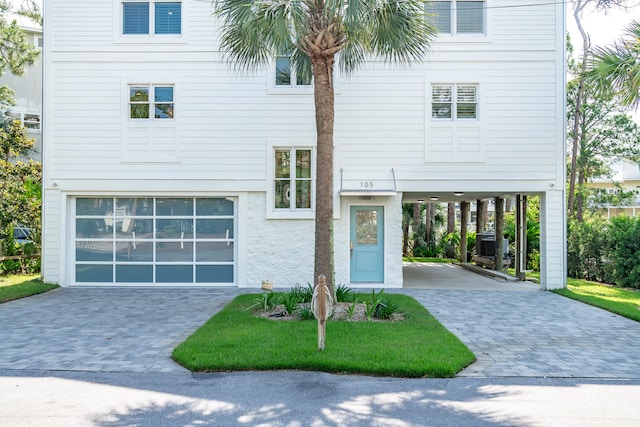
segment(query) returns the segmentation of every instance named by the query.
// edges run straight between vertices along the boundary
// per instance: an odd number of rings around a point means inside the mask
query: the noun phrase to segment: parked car
[[[33,232],[31,228],[19,226],[15,226],[13,230],[13,236],[14,240],[18,245],[22,246],[28,243],[33,242]]]

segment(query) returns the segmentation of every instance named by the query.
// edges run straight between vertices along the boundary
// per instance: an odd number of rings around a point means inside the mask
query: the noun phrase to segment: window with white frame
[[[182,3],[178,1],[122,1],[122,35],[180,35],[182,32]]]
[[[450,0],[448,1],[433,1],[425,3],[425,9],[427,17],[430,21],[438,30],[442,34],[458,35],[477,34],[485,34],[485,1],[471,0]]]
[[[174,87],[170,85],[129,85],[129,118],[134,120],[151,119],[173,119],[175,110],[174,93]]]
[[[438,84],[432,86],[432,118],[437,119],[478,119],[478,85],[452,84]]]
[[[296,73],[295,67],[292,67],[292,59],[290,55],[278,55],[275,59],[275,83],[276,87],[306,87],[311,86],[311,76],[303,76]]]
[[[34,113],[29,113],[13,112],[9,114],[13,119],[21,121],[24,127],[30,130],[34,130],[38,131],[41,129],[41,125],[40,114]]]
[[[310,148],[301,148],[292,147],[288,148],[276,148],[274,152],[275,157],[274,166],[274,208],[277,210],[296,211],[308,211],[312,210],[313,192],[312,151]]]

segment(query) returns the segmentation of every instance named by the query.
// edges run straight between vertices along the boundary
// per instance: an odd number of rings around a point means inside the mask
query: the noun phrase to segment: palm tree
[[[640,22],[634,20],[626,30],[623,37],[610,46],[604,47],[597,47],[593,49],[593,57],[589,77],[596,87],[597,92],[601,94],[616,94],[624,106],[637,108],[640,103]]]
[[[322,274],[327,278],[327,285],[333,290],[333,162],[334,98],[333,75],[336,57],[339,53],[339,67],[346,73],[352,72],[371,55],[402,64],[423,60],[435,34],[435,28],[425,19],[424,2],[419,0],[215,0],[216,15],[222,19],[221,49],[228,54],[229,59],[241,69],[255,69],[272,60],[277,55],[290,55],[297,76],[313,76],[317,139],[316,176],[315,249],[314,281]]]

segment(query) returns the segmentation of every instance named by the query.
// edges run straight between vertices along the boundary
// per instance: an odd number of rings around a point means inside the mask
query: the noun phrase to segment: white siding
[[[566,221],[564,213],[564,192],[556,190],[546,192],[541,195],[540,217],[540,249],[541,253],[547,256],[541,256],[540,275],[541,288],[547,290],[558,289],[566,287]]]
[[[47,48],[45,106],[45,197],[46,223],[45,273],[58,280],[61,243],[67,206],[59,204],[69,194],[129,194],[206,193],[249,194],[246,207],[239,210],[241,227],[247,227],[247,259],[240,258],[243,286],[256,286],[268,278],[278,287],[313,281],[313,220],[268,219],[266,199],[272,180],[269,164],[276,141],[307,141],[316,139],[313,94],[272,88],[269,66],[255,72],[236,72],[218,51],[218,33],[210,2],[183,1],[183,34],[166,42],[158,38],[131,40],[119,36],[120,0],[56,0],[45,2]],[[487,0],[487,36],[439,37],[425,63],[406,69],[371,60],[351,77],[336,76],[335,166],[337,191],[340,168],[358,179],[395,170],[397,191],[477,191],[545,193],[552,183],[560,191],[564,185],[564,36],[562,3],[524,5],[516,0]],[[141,126],[128,120],[128,84],[174,84],[175,120]],[[431,85],[436,83],[473,84],[478,86],[478,119],[462,123],[431,120]],[[379,201],[386,207],[386,286],[397,286],[402,280],[400,257],[401,210],[399,196]],[[339,283],[348,281],[344,239],[348,237],[348,199],[336,196],[336,276]],[[555,221],[561,213],[561,202],[554,196],[547,213]],[[558,239],[550,239],[547,255],[563,250]],[[558,266],[549,270],[555,282]],[[295,259],[282,253],[296,253]]]

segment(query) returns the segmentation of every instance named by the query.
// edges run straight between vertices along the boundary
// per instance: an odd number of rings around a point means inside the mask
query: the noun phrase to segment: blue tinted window
[[[178,2],[174,3],[155,3],[155,34],[181,34],[181,3]]]
[[[158,103],[161,102],[173,102],[173,87],[155,87],[154,90],[154,102]]]
[[[123,34],[149,34],[149,3],[135,3],[123,3]]]

